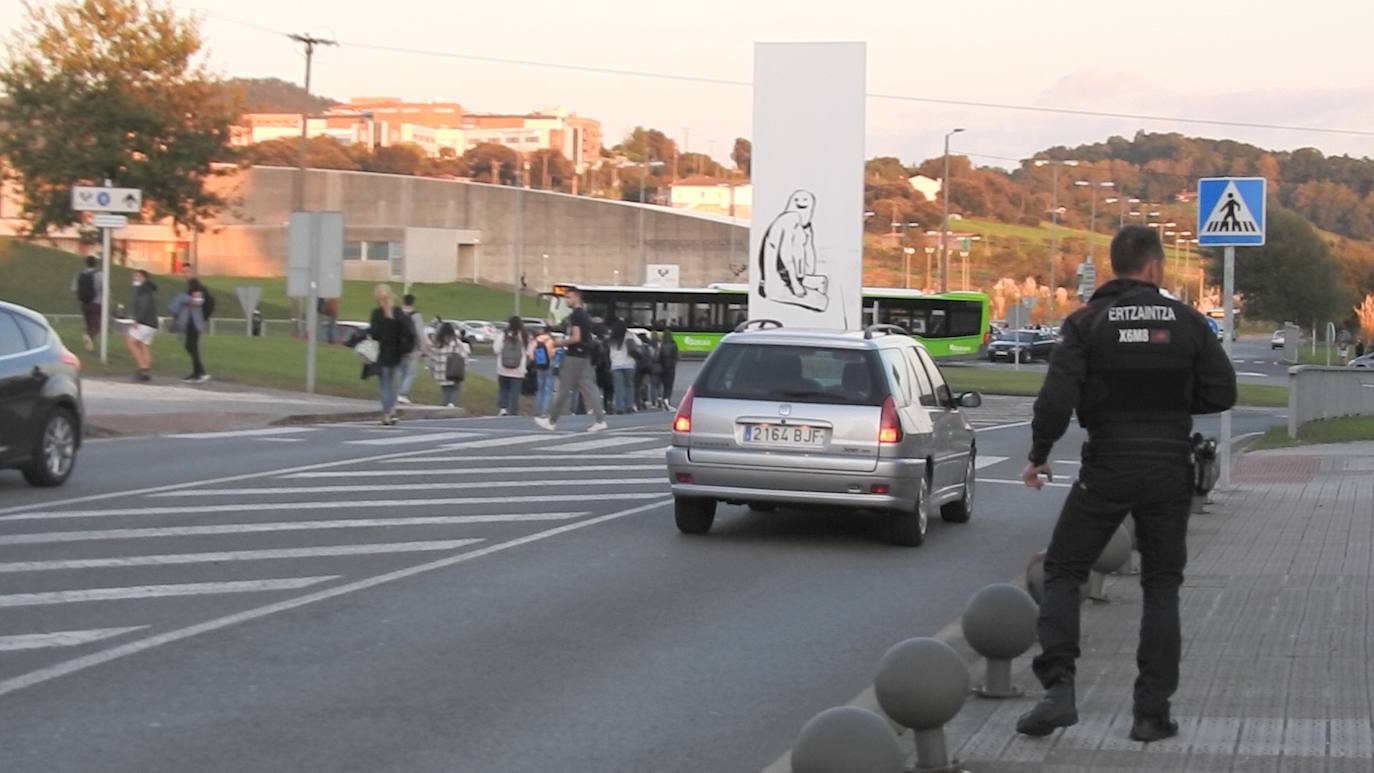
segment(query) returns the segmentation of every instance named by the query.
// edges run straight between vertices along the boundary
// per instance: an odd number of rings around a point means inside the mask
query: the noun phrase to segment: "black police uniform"
[[[1083,448],[1081,473],[1063,507],[1044,561],[1045,590],[1037,627],[1043,652],[1033,662],[1035,673],[1044,686],[1073,682],[1079,649],[1079,591],[1092,566],[1129,511],[1134,516],[1142,566],[1143,612],[1137,659],[1139,673],[1134,689],[1135,716],[1168,719],[1170,698],[1177,688],[1181,643],[1178,594],[1186,561],[1186,531],[1190,505],[1192,415],[1228,410],[1236,400],[1236,379],[1232,364],[1201,313],[1163,295],[1155,285],[1132,279],[1116,279],[1100,287],[1088,304],[1067,317],[1062,328],[1063,341],[1054,351],[1045,383],[1034,405],[1032,464],[1045,464],[1054,443],[1064,434],[1074,410],[1090,438]]]

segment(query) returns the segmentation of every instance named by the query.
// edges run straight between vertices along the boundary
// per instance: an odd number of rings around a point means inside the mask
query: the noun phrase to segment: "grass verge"
[[[201,354],[206,367],[215,380],[255,387],[296,391],[304,390],[305,341],[283,336],[250,338],[240,335],[220,334],[201,338]],[[320,345],[317,356],[316,387],[318,394],[367,400],[378,400],[377,379],[360,379],[361,361],[348,347]],[[78,323],[60,323],[55,328],[69,347],[81,357],[83,376],[124,378],[132,375],[134,367],[121,335],[111,334],[108,364],[102,364],[97,356],[80,350],[81,329]],[[190,371],[189,360],[178,337],[164,330],[155,339],[153,349],[153,372],[159,377],[180,378]],[[460,398],[462,406],[472,415],[495,414],[496,388],[494,381],[471,374],[464,383]],[[412,399],[418,404],[437,405],[440,393],[432,377],[426,371],[417,377]]]
[[[1299,428],[1298,437],[1294,439],[1289,437],[1286,426],[1272,427],[1251,446],[1250,450],[1262,450],[1306,445],[1374,440],[1374,417],[1347,417],[1310,422]]]
[[[1005,370],[971,367],[952,364],[943,366],[942,370],[953,391],[979,391],[987,394],[1033,396],[1038,394],[1044,380],[1044,372]],[[1254,407],[1285,407],[1288,403],[1288,391],[1286,387],[1266,385],[1240,384],[1238,388],[1238,405]]]

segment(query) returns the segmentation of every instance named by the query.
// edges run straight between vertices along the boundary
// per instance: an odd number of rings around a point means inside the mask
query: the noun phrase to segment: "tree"
[[[522,161],[518,153],[505,145],[493,143],[480,143],[464,153],[462,160],[473,179],[497,184],[516,185],[521,183]]]
[[[71,209],[69,189],[74,184],[100,184],[107,178],[117,185],[143,189],[145,214],[195,228],[225,204],[205,187],[213,161],[233,158],[227,144],[234,111],[199,57],[203,42],[196,19],[184,18],[157,0],[68,0],[51,5],[28,4],[25,22],[8,43],[8,59],[0,68],[0,87],[9,97],[0,104],[0,152],[20,178],[24,196],[24,216],[33,235],[77,223],[80,216]]]
[[[684,153],[679,157],[678,166],[680,177],[687,177],[700,175],[710,177],[724,177],[725,169],[707,154],[697,153]]]
[[[573,165],[558,149],[540,149],[531,153],[528,160],[532,187],[550,190],[564,190],[570,180],[576,176],[576,171]]]
[[[363,168],[349,148],[331,137],[311,137],[306,142],[306,166],[310,168],[356,171]],[[277,139],[254,144],[242,150],[242,159],[248,163],[258,165],[296,167],[299,163],[300,146],[298,139]]]
[[[232,78],[223,85],[234,101],[241,105],[245,112],[264,113],[319,113],[337,104],[336,100],[326,97],[309,95],[300,85],[276,78]]]
[[[750,140],[746,138],[740,137],[735,140],[731,156],[731,158],[737,168],[747,177],[751,176],[752,168],[752,144]]]
[[[427,155],[421,147],[412,143],[401,143],[394,145],[377,148],[373,153],[371,159],[362,166],[365,171],[390,174],[417,175],[428,161]]]
[[[1353,309],[1360,331],[1361,339],[1374,340],[1374,293],[1370,293],[1365,296],[1360,304]]]
[[[1265,246],[1241,248],[1236,253],[1235,287],[1245,298],[1246,317],[1275,321],[1316,321],[1341,320],[1347,316],[1350,303],[1347,291],[1340,280],[1340,271],[1327,244],[1301,215],[1290,210],[1275,208],[1269,211]],[[1214,250],[1208,271],[1213,283],[1221,284],[1220,250]]]
[[[614,149],[633,161],[642,162],[647,159],[651,161],[669,161],[677,155],[678,150],[675,142],[660,131],[637,126]]]

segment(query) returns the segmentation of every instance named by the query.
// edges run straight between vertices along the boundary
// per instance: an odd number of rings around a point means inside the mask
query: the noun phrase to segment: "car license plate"
[[[825,428],[805,425],[757,424],[742,424],[741,429],[741,443],[747,446],[765,446],[811,448],[825,446],[826,434]]]

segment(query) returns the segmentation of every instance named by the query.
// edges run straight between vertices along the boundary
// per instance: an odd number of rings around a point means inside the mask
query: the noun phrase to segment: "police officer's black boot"
[[[1151,742],[1163,740],[1178,735],[1178,726],[1177,722],[1169,718],[1167,714],[1162,716],[1154,715],[1136,715],[1129,736],[1132,740],[1143,742]]]
[[[1032,736],[1045,736],[1059,728],[1073,726],[1078,720],[1075,698],[1074,685],[1071,680],[1062,680],[1048,687],[1042,700],[1030,711],[1019,718],[1017,724],[1017,732]]]

